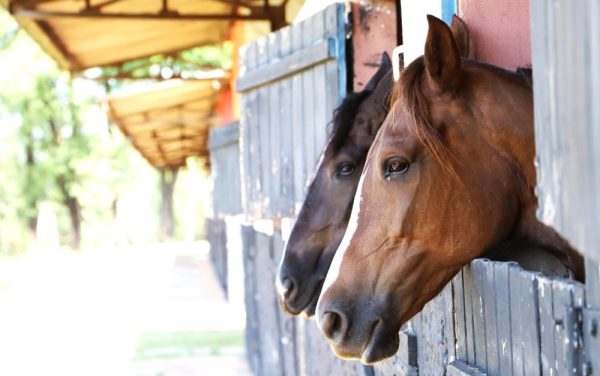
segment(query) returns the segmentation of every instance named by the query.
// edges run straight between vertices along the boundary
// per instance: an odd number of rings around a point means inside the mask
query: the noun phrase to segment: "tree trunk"
[[[161,195],[162,199],[161,208],[161,218],[160,241],[165,242],[173,239],[175,234],[175,224],[173,206],[173,194],[178,172],[178,168],[160,168],[161,184]]]
[[[27,215],[27,221],[28,229],[30,234],[35,234],[36,229],[37,225],[37,201],[35,198],[27,197],[26,198],[28,212]],[[32,147],[29,143],[25,145],[26,161],[26,166],[27,170],[26,173],[27,184],[30,184],[30,172],[35,164],[34,152]]]
[[[69,211],[70,218],[72,230],[72,235],[71,246],[73,250],[79,250],[81,246],[81,208],[79,203],[77,197],[71,196],[66,183],[66,179],[64,175],[60,175],[58,178],[58,184],[61,191],[63,195],[63,202],[67,207]]]

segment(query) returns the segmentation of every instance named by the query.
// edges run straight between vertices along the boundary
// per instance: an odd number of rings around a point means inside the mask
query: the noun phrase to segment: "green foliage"
[[[104,247],[114,234],[116,199],[129,198],[124,205],[130,215],[126,217],[127,238],[137,242],[154,242],[158,233],[160,200],[158,172],[146,163],[121,133],[110,126],[99,104],[104,96],[131,85],[130,81],[111,80],[101,83],[73,77],[68,73],[60,70],[56,63],[41,49],[4,9],[0,7],[0,182],[0,252],[19,252],[35,245],[32,241],[41,202],[50,203],[57,215],[60,235],[63,244],[77,246],[79,236],[83,241],[83,246]],[[127,74],[137,77],[159,77],[164,68],[182,76],[218,68],[228,69],[231,65],[232,45],[199,47],[172,55],[159,55],[126,63],[120,68],[95,68],[96,74],[104,77]],[[198,212],[189,208],[200,207],[196,175],[183,171],[182,179],[176,186],[176,238],[184,239],[202,226]],[[139,83],[150,88],[151,81]],[[187,227],[179,227],[185,222]]]
[[[169,55],[157,55],[147,58],[140,59],[123,63],[120,67],[112,66],[104,67],[98,72],[98,68],[94,68],[87,73],[92,76],[98,74],[104,78],[123,76],[128,76],[134,78],[145,78],[150,79],[165,78],[163,74],[169,74],[185,78],[190,77],[199,72],[217,69],[230,69],[232,65],[231,57],[233,52],[233,47],[231,43],[225,43],[222,45],[204,46],[190,49]],[[112,80],[108,82],[107,87],[119,88],[125,85],[122,81]]]
[[[68,73],[61,71],[53,60],[47,56],[25,32],[20,31],[15,21],[3,9],[0,13],[0,122],[2,126],[0,132],[1,150],[0,177],[4,183],[0,189],[0,250],[11,243],[10,249],[27,247],[23,241],[14,239],[34,230],[40,202],[53,202],[58,215],[61,238],[75,240],[72,244],[77,247],[75,233],[81,236],[83,222],[108,227],[114,214],[112,208],[118,192],[127,182],[127,168],[131,155],[130,146],[120,133],[110,131],[105,115],[97,104],[105,92],[103,87],[95,83],[79,79],[74,80]]]

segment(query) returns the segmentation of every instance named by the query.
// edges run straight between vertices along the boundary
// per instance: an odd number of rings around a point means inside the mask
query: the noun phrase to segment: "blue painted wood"
[[[443,21],[447,23],[449,26],[451,23],[452,17],[455,13],[456,15],[457,5],[457,0],[441,0],[442,17]]]

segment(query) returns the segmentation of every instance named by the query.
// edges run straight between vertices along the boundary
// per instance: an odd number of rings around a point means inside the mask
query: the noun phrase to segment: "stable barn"
[[[595,165],[600,161],[600,109],[593,104],[600,103],[600,5],[594,0],[577,2],[534,0],[499,1],[447,0],[335,3],[309,18],[243,46],[240,51],[240,74],[235,87],[241,95],[241,124],[211,131],[211,150],[215,189],[215,212],[222,218],[241,216],[240,223],[217,226],[231,237],[241,236],[244,265],[248,355],[256,375],[316,376],[321,375],[590,375],[600,372],[600,351],[598,335],[600,300],[600,201],[596,193],[600,187],[600,173]],[[358,90],[375,70],[381,53],[402,43],[405,65],[421,54],[427,28],[425,14],[430,13],[449,23],[452,14],[457,14],[466,22],[471,34],[470,57],[512,70],[525,65],[533,67],[539,210],[538,219],[554,228],[586,257],[586,284],[525,271],[516,264],[477,259],[467,266],[400,332],[400,349],[394,357],[372,367],[335,358],[313,320],[288,317],[280,310],[273,286],[278,265],[291,222],[301,206],[306,189],[328,135],[328,126],[335,108],[350,90]],[[230,184],[238,178],[240,182],[239,191]],[[229,238],[224,234],[218,244],[226,244]],[[220,252],[227,254],[227,246],[220,246]]]

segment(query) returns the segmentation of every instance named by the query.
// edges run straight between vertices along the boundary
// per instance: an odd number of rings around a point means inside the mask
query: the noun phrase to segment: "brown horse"
[[[460,57],[458,46],[449,28],[435,17],[428,16],[429,28],[424,54],[407,67],[395,87],[392,107],[369,152],[359,185],[348,228],[326,278],[317,308],[318,325],[339,357],[357,358],[368,364],[390,357],[398,350],[398,329],[442,289],[465,264],[506,242],[519,242],[543,248],[554,254],[581,278],[583,267],[581,257],[552,230],[536,220],[537,199],[535,195],[536,177],[534,165],[533,94],[530,86],[522,75]]]
[[[323,152],[314,178],[285,248],[280,265],[276,284],[280,297],[280,303],[283,310],[289,314],[297,315],[303,312],[308,316],[313,316],[322,285],[336,250],[345,232],[358,182],[369,149],[388,112],[389,95],[393,86],[392,65],[388,55],[384,53],[379,69],[361,92],[349,94],[335,113],[331,137]]]
[[[342,239],[348,223],[354,198],[367,153],[388,112],[389,95],[393,86],[391,63],[388,56],[384,53],[379,69],[362,92],[350,94],[336,111],[333,123],[334,127],[330,141],[322,153],[322,158],[298,218],[293,228],[283,254],[276,283],[282,309],[289,314],[296,315],[302,312],[308,316],[313,315],[321,288],[335,252]],[[469,39],[467,27],[459,17],[453,16],[451,30],[458,43],[462,56],[468,56]]]

